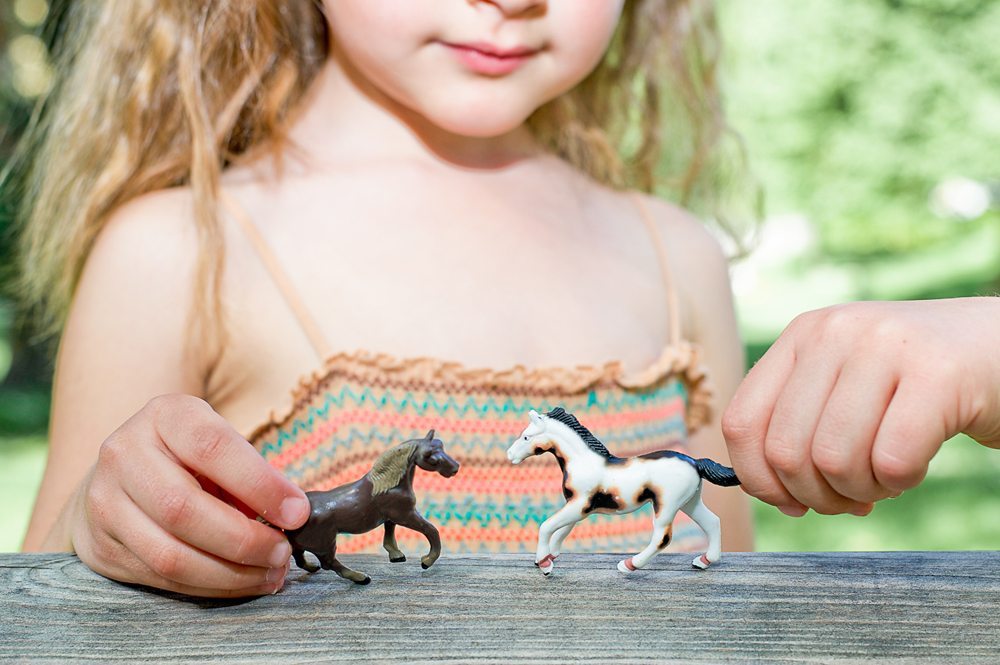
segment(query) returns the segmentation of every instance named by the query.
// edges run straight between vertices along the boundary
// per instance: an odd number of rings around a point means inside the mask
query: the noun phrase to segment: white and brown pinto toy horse
[[[507,451],[508,459],[516,465],[528,457],[549,452],[555,456],[563,472],[563,488],[566,504],[540,525],[535,562],[546,575],[550,574],[564,540],[575,525],[592,513],[628,514],[650,501],[654,506],[653,528],[649,545],[638,554],[619,562],[618,569],[627,574],[643,567],[670,542],[673,520],[678,509],[687,514],[707,533],[709,543],[707,552],[693,560],[693,566],[702,570],[721,558],[720,520],[701,501],[702,479],[724,486],[738,485],[739,481],[732,469],[708,459],[695,459],[676,451],[662,450],[631,458],[621,458],[614,455],[572,415],[560,407],[544,415],[531,411],[529,425]]]

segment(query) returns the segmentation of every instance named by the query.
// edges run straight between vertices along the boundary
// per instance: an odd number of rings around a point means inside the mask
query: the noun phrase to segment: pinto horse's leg
[[[441,551],[441,542],[439,533],[436,527],[414,510],[403,518],[393,520],[398,524],[405,527],[422,533],[428,540],[430,547],[428,554],[421,558],[421,564],[424,569],[428,569],[440,557]]]
[[[539,534],[536,552],[535,563],[546,576],[551,573],[553,566],[553,557],[549,546],[555,533],[566,527],[571,527],[583,518],[582,508],[584,503],[581,499],[566,504],[541,524],[539,528]]]
[[[654,514],[652,531],[649,544],[640,552],[634,556],[619,562],[617,567],[620,572],[627,574],[646,566],[653,557],[668,546],[672,533],[672,524],[681,503],[683,497],[669,496],[664,497],[658,511]]]
[[[704,569],[721,558],[721,540],[720,519],[702,503],[700,489],[681,509],[687,514],[704,530],[708,537],[708,548],[706,553],[694,559],[692,563],[693,567]]]
[[[329,553],[318,555],[321,564],[324,569],[332,570],[342,577],[361,585],[365,585],[371,582],[370,576],[362,572],[354,570],[342,564],[336,557],[336,535],[334,535]]]
[[[383,547],[389,555],[390,562],[405,562],[406,558],[404,554],[399,548],[395,538],[395,523],[387,520],[384,524],[384,530]]]
[[[561,552],[561,547],[563,542],[575,526],[577,523],[572,523],[555,531],[550,541],[549,550],[553,561]]]
[[[619,571],[626,574],[633,572],[646,566],[653,557],[669,545],[672,533],[672,523],[673,513],[668,520],[655,518],[649,544],[641,552],[630,558],[620,561],[617,566]]]

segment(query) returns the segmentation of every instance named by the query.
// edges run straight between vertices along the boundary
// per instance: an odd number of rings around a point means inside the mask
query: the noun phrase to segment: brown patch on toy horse
[[[642,489],[636,498],[636,503],[641,505],[648,501],[652,501],[653,509],[655,514],[659,514],[659,496],[655,489],[648,485],[644,485]]]
[[[672,525],[668,525],[665,533],[658,546],[658,549],[662,549],[666,548],[669,544],[671,539],[672,533]]]
[[[587,505],[584,510],[584,514],[588,514],[596,511],[608,511],[615,512],[621,509],[622,505],[620,501],[616,496],[618,493],[616,489],[612,488],[605,490],[596,490],[591,494]]]
[[[568,501],[575,495],[575,491],[571,488],[570,478],[566,466],[566,461],[560,453],[559,448],[551,442],[546,442],[535,447],[533,455],[541,455],[547,452],[551,452],[555,458],[563,475],[563,479],[562,486],[564,498]]]

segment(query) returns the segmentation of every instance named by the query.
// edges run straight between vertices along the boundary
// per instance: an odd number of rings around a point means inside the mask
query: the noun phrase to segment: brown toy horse
[[[424,438],[408,440],[388,450],[378,458],[370,471],[357,481],[327,491],[306,493],[311,505],[311,513],[305,525],[299,529],[286,531],[296,565],[310,572],[316,572],[320,568],[306,562],[304,552],[309,551],[319,559],[322,568],[332,570],[342,577],[359,584],[368,584],[371,580],[367,574],[345,567],[336,557],[336,538],[339,533],[359,534],[384,525],[383,546],[393,563],[407,560],[395,541],[395,528],[397,524],[421,533],[429,540],[430,552],[422,558],[422,568],[428,569],[440,556],[441,544],[438,530],[416,511],[412,483],[416,466],[451,478],[459,471],[459,463],[444,452],[442,442],[434,437],[433,429]]]

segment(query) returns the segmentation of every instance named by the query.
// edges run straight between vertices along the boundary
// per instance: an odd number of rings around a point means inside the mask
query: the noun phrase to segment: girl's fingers
[[[125,493],[121,492],[117,502],[117,522],[109,533],[128,550],[156,576],[188,587],[207,589],[242,589],[264,587],[281,581],[283,568],[271,568],[242,565],[227,561],[196,549],[163,530],[132,501]],[[156,582],[140,579],[140,583],[160,586]]]
[[[192,596],[215,598],[239,598],[273,594],[281,589],[290,566],[290,562],[273,573],[276,581],[242,588],[222,588],[193,586],[162,577],[156,573],[138,558],[121,543],[105,533],[101,538],[102,542],[100,549],[104,554],[97,558],[88,557],[87,564],[96,572],[111,579],[126,583],[144,585]]]
[[[897,385],[896,373],[884,363],[866,361],[847,364],[842,370],[817,426],[812,445],[812,461],[831,488],[839,494],[859,502],[870,503],[887,497],[892,493],[879,484],[872,470],[872,451],[875,437]]]
[[[764,457],[764,443],[775,403],[795,365],[795,356],[792,344],[783,336],[777,340],[751,370],[739,387],[722,418],[722,429],[733,465],[745,491],[755,497],[793,514],[803,514],[806,509],[788,493]]]
[[[912,380],[901,379],[887,408],[875,438],[871,456],[873,473],[879,484],[890,490],[901,491],[914,487],[921,482],[926,474],[929,462],[945,440],[953,433],[947,431],[942,415],[947,409],[939,403],[942,399],[936,387]]]
[[[181,541],[210,554],[235,563],[268,568],[277,568],[287,563],[291,554],[291,546],[280,532],[257,521],[249,519],[236,509],[205,492],[194,478],[165,456],[161,449],[143,449],[136,452],[136,464],[151,471],[121,478],[122,489],[139,508],[163,529]]]
[[[832,489],[813,464],[811,448],[817,425],[839,375],[841,366],[838,358],[829,353],[819,353],[800,359],[776,402],[765,438],[765,458],[788,492],[800,503],[824,514],[834,514],[846,512],[867,513],[869,508],[840,495]]]
[[[259,453],[204,401],[196,398],[183,399],[178,396],[170,396],[158,407],[154,425],[160,438],[183,465],[207,477],[273,524],[286,529],[298,528],[307,520],[310,508],[304,493],[264,460]]]

